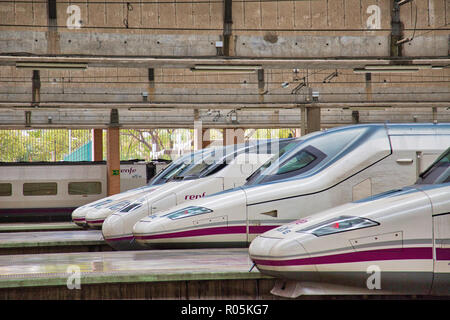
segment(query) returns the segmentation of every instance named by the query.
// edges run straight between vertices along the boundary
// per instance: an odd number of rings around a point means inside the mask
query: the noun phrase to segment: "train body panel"
[[[249,252],[251,258],[261,272],[283,279],[291,288],[285,291],[285,285],[279,285],[274,290],[277,294],[294,297],[301,294],[302,283],[316,283],[345,286],[351,291],[356,288],[377,294],[390,293],[429,294],[450,295],[450,148],[420,177],[415,185],[393,190],[323,211],[297,220],[269,231],[257,237],[250,245]],[[423,184],[430,176],[435,180],[430,184]]]
[[[106,242],[115,249],[122,250],[138,249],[143,247],[134,241],[133,230],[134,224],[141,219],[180,204],[194,202],[207,196],[208,195],[222,191],[227,187],[233,187],[237,185],[241,185],[245,182],[245,178],[256,170],[272,156],[272,154],[267,154],[265,148],[259,151],[254,148],[242,147],[241,145],[237,155],[233,156],[236,151],[232,148],[231,152],[224,155],[223,159],[218,161],[219,165],[217,171],[210,175],[192,180],[173,182],[168,186],[164,186],[152,193],[134,203],[135,207],[128,211],[126,207],[124,210],[115,212],[104,221],[102,229],[103,235]],[[231,157],[235,157],[223,166],[219,164],[226,159]],[[196,223],[203,223],[203,220]]]
[[[139,197],[144,193],[153,191],[159,186],[167,182],[175,175],[189,165],[196,156],[209,154],[213,151],[210,148],[185,155],[173,162],[162,170],[160,170],[146,186],[133,189],[110,196],[77,208],[72,213],[72,221],[78,225],[83,227],[100,228],[107,216],[127,206]],[[87,219],[87,214],[90,217]]]
[[[188,203],[192,207],[205,208],[202,219],[211,220],[211,224],[194,225],[194,217],[174,220],[167,217],[174,212],[186,209],[185,205],[178,205],[150,219],[145,218],[135,224],[133,234],[138,242],[149,247],[162,246],[166,243],[178,247],[204,246],[208,246],[208,239],[216,245],[217,235],[227,234],[229,245],[241,243],[245,235],[247,244],[259,234],[278,226],[321,211],[352,201],[395,188],[414,183],[419,171],[419,156],[423,154],[436,154],[445,150],[450,143],[450,125],[415,125],[396,127],[396,125],[368,125],[332,129],[326,132],[304,137],[295,147],[276,159],[258,176],[250,177],[248,185]],[[216,228],[222,216],[227,218],[219,224],[227,227]],[[393,137],[387,134],[388,129],[394,133]]]
[[[138,188],[128,192],[124,193],[120,193],[121,197],[116,197],[112,199],[110,197],[104,198],[107,200],[112,200],[112,202],[99,206],[101,205],[88,206],[85,210],[80,213],[83,217],[77,218],[78,209],[72,213],[72,220],[79,224],[84,218],[84,221],[89,227],[94,228],[100,228],[103,223],[105,218],[114,212],[122,209],[129,205],[138,199],[156,190],[162,186],[147,186],[145,187]]]
[[[183,213],[183,211],[191,207],[197,207],[198,202],[204,204],[202,200],[194,200],[188,204],[187,208],[186,204],[175,206],[180,209],[180,218],[176,217],[169,217],[157,213],[139,220],[133,227],[132,232],[137,242],[144,246],[147,242],[151,241],[151,246],[155,248],[176,247],[180,245],[180,239],[184,239],[180,247],[224,246],[232,247],[235,246],[239,247],[247,244],[247,224],[245,219],[233,219],[231,222],[228,214],[209,216],[205,217],[204,214],[195,215],[192,219],[186,219],[186,216],[191,213]],[[215,208],[223,208],[228,212],[232,212],[237,216],[245,217],[246,213],[245,206],[246,201],[244,192],[240,191],[240,196],[237,198],[235,193],[227,193],[217,196],[211,196],[205,199],[209,205]],[[170,212],[179,213],[172,208]],[[151,229],[147,226],[151,224]]]
[[[106,195],[106,163],[102,161],[96,162],[36,162],[0,163],[0,220],[9,222],[26,221],[70,220],[70,213],[78,207],[103,199]],[[125,192],[129,188],[139,187],[146,184],[158,167],[167,166],[166,162],[155,161],[150,163],[132,160],[133,161],[121,161],[121,187]]]
[[[54,207],[61,203],[60,197],[68,198],[70,192],[68,187],[69,183],[78,182],[90,182],[105,181],[107,173],[103,170],[98,170],[98,166],[81,165],[70,167],[69,171],[67,166],[55,166],[48,170],[44,170],[45,166],[39,166],[1,167],[2,171],[2,183],[11,183],[13,187],[12,193],[15,197],[9,197],[1,198],[2,208],[16,208],[19,201],[22,208],[37,208]],[[97,190],[100,193],[84,195],[73,195],[72,205],[82,204],[87,201],[97,199],[105,194],[107,188],[102,184],[101,189]],[[48,187],[48,190],[38,190],[38,186]],[[21,181],[27,185],[16,183],[17,181]],[[52,185],[47,185],[51,181]]]
[[[429,189],[424,191],[432,200],[434,246],[434,273],[432,294],[439,294],[450,295],[450,189],[450,185],[447,189],[443,188]]]

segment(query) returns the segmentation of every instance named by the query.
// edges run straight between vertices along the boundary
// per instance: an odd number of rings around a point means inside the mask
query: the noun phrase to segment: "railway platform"
[[[84,230],[82,227],[78,226],[72,222],[49,222],[45,223],[41,222],[37,223],[30,222],[32,223],[0,223],[0,233],[13,232],[28,232],[51,231],[55,231]]]
[[[72,299],[211,299],[220,297],[226,299],[274,299],[270,292],[275,280],[261,274],[255,269],[251,270],[252,263],[248,256],[248,249],[221,249],[155,250],[111,252],[87,252],[29,255],[10,255],[0,256],[0,299]]]
[[[101,230],[68,230],[64,231],[36,231],[8,232],[0,233],[0,255],[23,254],[57,253],[72,252],[101,251],[109,251],[113,250],[105,242],[102,235]]]

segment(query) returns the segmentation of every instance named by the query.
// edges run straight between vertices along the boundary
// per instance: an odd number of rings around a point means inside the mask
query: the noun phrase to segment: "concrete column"
[[[203,148],[203,131],[202,122],[200,119],[199,112],[198,108],[193,110],[194,114],[194,152]]]
[[[103,159],[103,130],[101,129],[93,129],[93,161],[102,161]]]
[[[321,111],[320,113],[320,108],[316,107],[309,107],[305,109],[307,114],[306,117],[307,119],[306,134],[317,131],[320,131],[321,125],[320,119]]]
[[[120,150],[119,127],[109,127],[107,130],[107,195],[109,196],[115,194],[120,193]]]
[[[194,127],[194,151],[196,151],[202,149],[203,145],[203,139],[202,134],[203,130],[200,128],[198,128]]]
[[[433,122],[437,122],[437,109],[436,107],[432,107],[432,116]]]
[[[224,4],[223,5],[223,19],[224,23],[223,28],[223,55],[226,56],[233,56],[234,54],[234,46],[232,34],[232,26],[233,22],[232,13],[232,0],[223,0]]]
[[[307,128],[306,129],[307,125],[306,116],[307,118],[306,112],[306,108],[305,106],[301,106],[301,125],[300,132],[301,136],[304,136],[306,134]]]
[[[40,71],[38,70],[33,70],[32,85],[32,103],[34,106],[39,105],[40,99],[40,90],[41,86],[40,75]]]
[[[202,129],[202,148],[207,148],[211,143],[210,133],[210,129]]]
[[[223,129],[223,145],[230,145],[235,144],[244,143],[245,139],[245,133],[244,129],[240,128],[236,128],[238,129]]]

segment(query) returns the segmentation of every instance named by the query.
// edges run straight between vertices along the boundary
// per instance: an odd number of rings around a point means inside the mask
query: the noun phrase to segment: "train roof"
[[[39,161],[31,162],[22,161],[18,162],[0,162],[0,166],[60,166],[81,165],[104,165],[108,162],[104,161]],[[169,163],[173,161],[161,159],[147,161],[139,159],[135,159],[131,160],[123,160],[119,162],[124,165],[128,164],[147,163]]]
[[[373,128],[385,128],[389,135],[414,134],[441,134],[445,132],[447,135],[450,131],[450,123],[374,123],[370,124],[360,124],[344,126],[331,128],[320,132],[329,132],[341,130],[347,130],[358,127]]]
[[[450,132],[450,123],[412,123],[408,124],[385,124],[389,135],[415,134],[440,134],[444,133],[449,134]]]
[[[391,152],[391,148],[388,143],[388,136],[402,136],[414,138],[414,136],[429,136],[450,135],[450,124],[421,123],[399,124],[364,124],[338,127],[323,131],[312,133],[304,136],[295,147],[284,153],[279,154],[268,161],[267,165],[263,165],[264,169],[260,170],[248,180],[245,186],[256,185],[268,183],[275,181],[284,181],[307,177],[316,174],[358,148],[369,140],[372,140],[375,145],[385,152]]]

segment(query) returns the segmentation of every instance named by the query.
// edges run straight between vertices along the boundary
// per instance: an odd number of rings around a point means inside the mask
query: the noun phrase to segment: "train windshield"
[[[237,156],[246,152],[249,153],[265,154],[272,153],[276,153],[281,148],[292,141],[292,139],[284,139],[278,140],[276,140],[249,142],[243,144],[231,145],[214,149],[211,153],[197,157],[199,159],[193,162],[192,164],[184,168],[174,179],[179,180],[186,180],[209,176],[220,171],[233,161]]]
[[[415,183],[420,185],[427,184],[435,184],[450,183],[450,148],[448,148],[435,162],[422,173],[419,176],[419,180]]]
[[[217,155],[223,155],[227,153],[226,148],[216,148],[212,149],[210,153],[204,153],[195,155],[192,162],[188,165],[184,167],[178,172],[176,176],[174,176],[174,180],[183,180],[194,179],[199,177],[206,171],[213,166],[217,165],[217,157],[222,160],[222,156]]]
[[[188,167],[192,165],[195,160],[196,155],[210,152],[208,149],[199,152],[192,153],[184,156],[171,163],[170,165],[163,170],[150,181],[148,185],[158,185],[162,184],[175,177]]]
[[[360,127],[358,128],[348,128],[327,133],[313,133],[304,137],[293,146],[286,145],[286,150],[282,149],[279,154],[271,159],[252,177],[247,181],[246,185],[253,185],[288,179],[297,179],[314,173],[332,163],[355,147],[360,139],[367,131],[368,127]]]
[[[280,143],[279,148],[279,152],[273,156],[252,174],[247,179],[246,185],[251,185],[261,174],[261,172],[268,168],[270,165],[284,154],[293,148],[299,143],[303,140],[299,139],[293,139],[295,140],[291,140],[284,142],[286,143]]]

